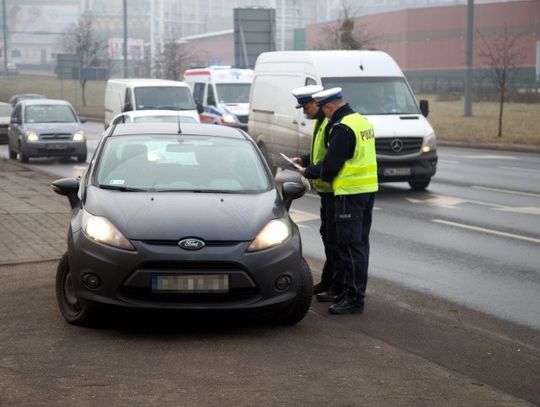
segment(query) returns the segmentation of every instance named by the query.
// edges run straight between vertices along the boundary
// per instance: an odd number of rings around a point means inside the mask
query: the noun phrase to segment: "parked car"
[[[82,128],[80,119],[70,103],[62,100],[44,99],[30,99],[19,102],[13,110],[10,120],[10,124],[8,132],[9,142],[9,158],[14,159],[18,157],[21,162],[27,162],[32,157],[47,157],[51,156],[76,157],[79,162],[86,162],[87,154],[86,138]]]
[[[12,108],[11,104],[0,102],[0,144],[8,144],[8,130]]]
[[[9,75],[18,75],[19,71],[17,64],[13,62],[8,62],[6,65],[6,73]]]
[[[140,110],[136,111],[130,111],[119,114],[111,120],[111,124],[140,123],[150,123],[154,122],[157,123],[161,122],[168,123],[198,123],[197,119],[196,119],[191,116],[183,115],[178,111],[170,110]]]
[[[99,304],[138,308],[192,310],[249,311],[281,324],[295,324],[304,317],[311,305],[312,279],[309,267],[303,258],[299,230],[288,214],[291,201],[304,195],[305,188],[301,183],[287,182],[278,190],[262,154],[250,137],[240,129],[202,124],[182,124],[181,133],[176,124],[148,123],[110,126],[100,141],[94,157],[82,179],[61,179],[53,183],[54,192],[67,196],[73,209],[68,235],[68,250],[59,263],[56,276],[56,292],[60,310],[67,323],[84,325],[99,314]]]
[[[23,94],[18,94],[14,95],[10,98],[9,103],[14,107],[19,102],[23,100],[32,99],[46,99],[46,96],[41,94],[27,93]]]

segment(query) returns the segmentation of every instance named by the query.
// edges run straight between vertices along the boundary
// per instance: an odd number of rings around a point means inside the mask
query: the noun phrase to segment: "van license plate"
[[[155,292],[169,293],[173,292],[178,293],[225,293],[229,292],[229,274],[218,274],[214,275],[152,275],[152,291]]]
[[[402,168],[384,168],[383,171],[383,175],[386,176],[407,176],[411,174],[411,169],[408,167],[404,167]]]

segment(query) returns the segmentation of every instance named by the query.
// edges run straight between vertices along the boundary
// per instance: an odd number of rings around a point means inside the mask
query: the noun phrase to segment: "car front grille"
[[[73,137],[71,133],[41,133],[40,135],[40,139],[45,140],[69,140]]]
[[[389,137],[385,138],[375,138],[376,150],[377,154],[386,155],[391,155],[395,156],[411,154],[419,152],[422,146],[423,141],[422,137]]]

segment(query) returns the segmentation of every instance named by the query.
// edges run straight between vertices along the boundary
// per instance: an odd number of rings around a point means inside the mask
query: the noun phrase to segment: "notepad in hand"
[[[286,161],[297,169],[303,169],[303,167],[291,160],[289,157],[282,153],[279,154],[286,160]]]

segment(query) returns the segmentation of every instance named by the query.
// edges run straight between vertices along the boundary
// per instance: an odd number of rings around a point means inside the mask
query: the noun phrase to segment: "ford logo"
[[[180,241],[179,241],[178,245],[182,248],[186,250],[198,250],[204,247],[205,243],[201,240],[194,238],[187,238]]]

